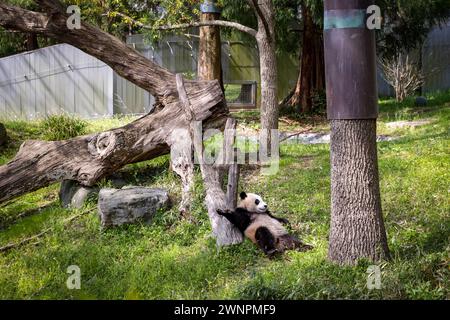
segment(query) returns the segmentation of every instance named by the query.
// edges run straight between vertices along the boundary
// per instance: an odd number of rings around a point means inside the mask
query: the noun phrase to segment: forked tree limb
[[[272,37],[271,36],[271,35],[267,20],[262,11],[257,0],[247,0],[247,1],[254,11],[257,17],[258,17],[261,19],[264,29],[265,33],[266,33],[268,38]]]
[[[186,205],[190,203],[190,199],[188,199],[193,183],[193,162],[191,150],[195,150],[202,174],[206,194],[205,203],[208,210],[208,214],[216,240],[218,245],[227,245],[239,243],[243,241],[242,233],[237,229],[225,218],[217,214],[217,210],[225,207],[230,208],[228,199],[222,187],[221,171],[227,168],[225,155],[227,150],[231,148],[234,141],[234,134],[230,135],[231,131],[236,128],[236,120],[233,118],[228,118],[225,125],[225,135],[222,153],[220,157],[215,161],[221,165],[207,164],[203,156],[203,140],[200,141],[201,134],[195,124],[198,120],[192,108],[191,103],[185,92],[183,79],[179,73],[176,76],[177,87],[180,99],[184,107],[185,116],[189,123],[189,127],[185,130],[186,136],[183,140],[177,135],[173,138],[176,143],[172,146],[179,148],[172,158],[174,162],[173,168],[181,177],[184,190],[181,209],[183,210]]]
[[[192,137],[192,130],[190,127],[195,118],[195,114],[191,108],[184,85],[184,82],[181,74],[176,74],[176,82],[178,95],[184,111],[184,117],[190,122],[187,128],[175,129],[172,133],[171,137],[172,141],[171,152],[171,164],[173,171],[180,176],[182,184],[182,198],[179,206],[179,210],[182,216],[189,218],[190,205],[192,201],[192,187],[194,183],[194,164],[192,154],[193,150]]]
[[[216,237],[218,245],[227,245],[241,243],[243,240],[243,234],[222,216],[217,214],[217,209],[225,208],[232,209],[230,201],[231,195],[227,195],[222,188],[222,181],[223,171],[228,168],[223,162],[227,158],[223,156],[219,156],[216,162],[219,165],[213,164],[209,164],[204,157],[198,146],[202,146],[202,141],[197,140],[200,136],[200,132],[194,133],[194,146],[197,157],[198,158],[206,193],[205,202],[207,206],[208,212],[214,235]],[[226,135],[234,128],[236,127],[236,120],[230,117],[227,120],[224,131]],[[227,151],[227,140],[232,140],[225,137],[224,150]]]

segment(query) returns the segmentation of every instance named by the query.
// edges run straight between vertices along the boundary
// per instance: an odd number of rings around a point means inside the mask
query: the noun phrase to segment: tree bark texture
[[[34,191],[52,183],[68,179],[79,181],[82,185],[91,186],[100,179],[116,171],[124,165],[150,159],[169,152],[171,144],[175,143],[171,132],[178,128],[189,128],[189,122],[184,115],[184,105],[174,102],[158,112],[147,115],[123,127],[100,133],[78,137],[63,141],[27,141],[23,143],[14,159],[0,167],[0,203],[28,192]],[[222,101],[223,97],[221,89],[217,82],[212,82],[190,99],[193,106],[196,120],[215,126],[219,126],[225,122],[227,110]]]
[[[203,80],[219,80],[223,89],[223,83],[221,63],[221,49],[220,26],[202,26],[200,30],[198,62],[198,79]],[[219,19],[219,13],[201,13],[201,22],[212,21]]]
[[[272,0],[261,0],[254,7],[258,23],[258,30],[256,36],[259,51],[261,86],[261,127],[263,130],[278,129],[278,119],[279,113],[278,104],[277,79],[278,75],[277,72],[276,49],[274,25],[275,24],[274,11]]]
[[[218,157],[218,161],[214,164],[208,164],[203,157],[200,150],[196,150],[197,156],[199,160],[201,172],[204,183],[206,193],[205,202],[208,208],[208,212],[214,235],[219,245],[224,245],[237,244],[243,241],[243,234],[238,229],[233,227],[227,219],[217,214],[217,209],[223,208],[234,209],[231,205],[232,191],[233,187],[227,189],[227,193],[222,189],[223,173],[227,170],[231,170],[231,174],[235,174],[233,167],[236,164],[227,165],[230,161],[231,153],[226,150],[230,150],[234,141],[227,133],[236,129],[236,120],[232,118],[228,118],[225,127],[224,145],[222,157]],[[238,177],[236,176],[234,181],[235,185],[234,189],[237,189]],[[194,146],[201,146],[201,141],[194,141]],[[194,136],[198,137],[199,133]]]
[[[26,47],[27,51],[30,51],[35,50],[39,48],[38,43],[37,35],[33,33],[27,33],[26,36]]]
[[[332,196],[331,211],[331,225],[328,255],[329,259],[340,264],[355,264],[359,258],[367,258],[373,261],[378,261],[389,257],[385,228],[382,216],[377,159],[376,130],[376,120],[331,120],[331,192]]]
[[[296,107],[299,112],[307,113],[312,111],[313,107],[313,95],[325,89],[325,73],[324,60],[323,37],[322,32],[318,26],[314,23],[311,13],[307,6],[303,5],[302,8],[304,22],[303,27],[302,47],[299,57],[299,64],[300,70],[295,89],[292,91],[287,103],[289,106]]]

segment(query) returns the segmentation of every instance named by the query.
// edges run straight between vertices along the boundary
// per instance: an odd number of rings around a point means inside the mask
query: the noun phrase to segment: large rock
[[[0,124],[0,146],[5,145],[8,140],[8,138],[5,126],[1,123]]]
[[[154,189],[142,187],[127,187],[123,189],[115,189],[107,188],[100,190],[98,202],[98,211],[102,226],[107,227],[125,224],[134,223],[138,221],[150,222],[151,219],[158,210],[169,206],[169,199],[168,192],[163,189]]]
[[[60,187],[59,195],[60,201],[62,206],[66,208],[81,208],[85,203],[90,196],[94,196],[100,189],[96,187],[87,187],[83,186],[76,181],[72,180],[64,180],[61,184],[61,189]]]

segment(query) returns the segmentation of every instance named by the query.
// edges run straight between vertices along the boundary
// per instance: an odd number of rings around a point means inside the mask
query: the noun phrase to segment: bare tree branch
[[[175,76],[164,68],[147,59],[135,50],[129,47],[121,40],[103,31],[82,21],[80,29],[68,29],[67,24],[68,15],[63,12],[53,12],[49,14],[27,10],[18,7],[0,3],[0,25],[6,29],[11,29],[29,33],[39,33],[53,38],[61,42],[68,43],[93,56],[101,60],[113,68],[118,74],[161,99],[164,104],[172,102],[170,101],[164,101],[165,97],[169,96],[176,91],[175,82]],[[134,66],[140,69],[140,73],[130,72],[130,66]],[[190,82],[186,88],[189,91]]]
[[[126,15],[118,12],[114,12],[114,14],[121,17],[131,21],[135,25],[142,28],[152,30],[165,30],[184,29],[192,27],[213,26],[217,26],[230,27],[235,29],[249,34],[255,38],[257,31],[252,28],[246,26],[238,23],[229,21],[221,20],[213,20],[197,22],[188,23],[173,25],[158,26],[154,26],[146,25],[138,21],[137,21]]]
[[[249,5],[251,6],[256,13],[256,14],[262,22],[263,26],[268,38],[270,39],[271,37],[270,31],[267,20],[266,19],[259,6],[259,5],[256,0],[248,0]]]

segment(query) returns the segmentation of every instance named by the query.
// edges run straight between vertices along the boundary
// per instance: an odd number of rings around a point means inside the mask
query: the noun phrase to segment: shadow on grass
[[[55,201],[46,205],[36,208],[26,210],[16,215],[12,216],[0,216],[0,231],[4,230],[8,228],[12,225],[18,223],[23,219],[32,216],[45,212],[48,210],[60,208],[59,206],[59,202]]]

